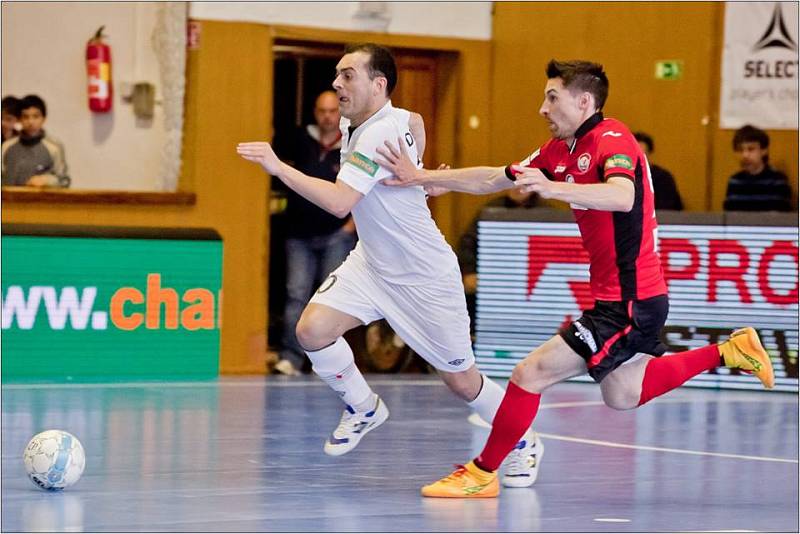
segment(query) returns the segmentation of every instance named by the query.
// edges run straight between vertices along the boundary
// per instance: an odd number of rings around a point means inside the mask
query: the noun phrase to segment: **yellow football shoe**
[[[434,483],[423,487],[420,492],[426,497],[449,498],[493,498],[499,495],[499,485],[497,473],[484,471],[476,466],[471,460],[469,463],[463,466],[459,465],[454,472]]]
[[[774,387],[774,373],[770,357],[762,345],[757,332],[751,327],[746,327],[733,332],[728,340],[718,345],[726,367],[740,369],[754,374],[768,390]]]

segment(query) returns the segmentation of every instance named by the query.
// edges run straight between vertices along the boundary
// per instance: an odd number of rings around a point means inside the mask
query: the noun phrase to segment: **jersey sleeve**
[[[632,180],[635,178],[635,170],[641,149],[632,134],[612,131],[606,131],[600,138],[598,145],[599,164],[602,165],[604,181],[613,176],[623,176]]]
[[[381,122],[369,126],[369,128],[361,134],[347,156],[343,158],[341,166],[337,179],[342,181],[354,189],[366,196],[377,183],[392,176],[391,172],[379,165],[375,160],[378,155],[375,149],[384,146],[384,140],[396,144],[398,135],[389,123]]]

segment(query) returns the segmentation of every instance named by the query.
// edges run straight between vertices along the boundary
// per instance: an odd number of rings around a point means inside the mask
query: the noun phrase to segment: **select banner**
[[[660,256],[670,295],[669,316],[661,338],[671,352],[679,352],[722,341],[735,329],[745,326],[756,328],[772,358],[776,374],[776,390],[798,391],[798,227],[761,227],[694,225],[661,225],[658,230]],[[588,254],[583,247],[575,223],[479,221],[477,317],[475,352],[479,368],[490,376],[508,377],[518,361],[555,334],[560,327],[576,319],[593,304],[589,286]],[[705,373],[689,381],[687,385],[744,389],[763,389],[754,377],[719,367],[713,373]]]
[[[794,2],[725,2],[725,23],[721,78],[720,113],[720,128],[736,129],[748,124],[764,129],[798,129],[798,4]]]
[[[102,380],[117,379],[212,378],[218,375],[222,248],[222,241],[6,236],[2,238],[2,380]]]

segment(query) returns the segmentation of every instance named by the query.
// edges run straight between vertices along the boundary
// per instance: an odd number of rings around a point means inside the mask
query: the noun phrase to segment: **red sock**
[[[528,392],[513,383],[509,382],[505,395],[495,415],[489,437],[483,451],[475,460],[476,464],[481,468],[488,471],[496,471],[505,458],[529,428],[538,410],[541,394]]]
[[[702,348],[652,359],[646,367],[642,384],[639,406],[640,406],[652,399],[676,388],[691,378],[707,370],[712,369],[720,365],[720,353],[717,345],[710,345]]]

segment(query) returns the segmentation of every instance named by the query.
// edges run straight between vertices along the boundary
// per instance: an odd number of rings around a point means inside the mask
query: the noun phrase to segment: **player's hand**
[[[416,165],[411,159],[405,147],[404,141],[398,137],[396,146],[388,141],[384,142],[385,147],[377,147],[376,151],[385,159],[376,158],[376,162],[391,172],[395,177],[382,180],[383,185],[396,186],[407,186],[420,185],[422,182],[422,173],[418,172]]]
[[[517,178],[516,178],[514,187],[522,193],[537,193],[541,198],[546,199],[552,198],[554,192],[552,187],[553,183],[542,173],[540,169],[520,166],[518,165],[512,165],[511,169]]]
[[[265,142],[245,142],[237,144],[237,153],[245,159],[260,164],[270,175],[279,175],[283,164],[277,156],[269,143]]]

